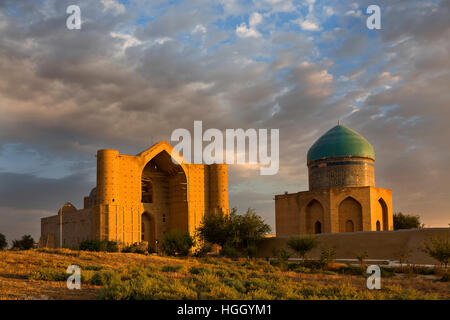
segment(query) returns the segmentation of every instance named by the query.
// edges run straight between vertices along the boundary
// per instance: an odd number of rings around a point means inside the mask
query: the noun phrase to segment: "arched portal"
[[[387,206],[385,202],[381,197],[378,201],[381,208],[382,215],[383,229],[384,230],[389,230],[389,223],[388,214],[388,210]]]
[[[339,218],[339,232],[347,232],[362,231],[362,207],[360,203],[352,197],[348,197],[340,203],[338,212]]]
[[[154,245],[156,240],[162,240],[163,234],[168,231],[173,229],[177,229],[181,231],[188,231],[188,215],[187,192],[187,178],[183,167],[175,162],[167,151],[163,150],[148,161],[143,170],[142,175],[142,202],[145,212],[148,212],[153,219],[155,237],[151,239],[151,244]]]
[[[377,220],[376,225],[376,229],[377,231],[381,231],[381,225],[379,220]]]
[[[310,234],[317,233],[321,233],[322,231],[322,227],[324,219],[324,211],[323,207],[320,202],[314,199],[307,204],[305,212],[306,216],[306,233]],[[320,226],[320,232],[315,232],[317,231],[316,227],[318,222]]]
[[[315,234],[319,234],[322,233],[322,228],[320,220],[319,222],[318,220],[315,224]]]
[[[156,238],[156,230],[155,219],[148,212],[144,212],[142,215],[141,232],[142,235],[141,239],[142,241],[146,241],[150,244],[154,245]]]

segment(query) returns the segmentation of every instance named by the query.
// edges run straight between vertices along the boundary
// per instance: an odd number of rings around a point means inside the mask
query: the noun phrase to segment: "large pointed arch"
[[[361,231],[363,230],[362,225],[362,207],[359,201],[354,198],[349,196],[342,201],[339,205],[338,209],[339,225],[339,232],[346,232]]]
[[[158,155],[165,152],[170,157],[172,162],[173,162],[174,166],[179,165],[183,170],[188,179],[188,170],[187,165],[188,163],[181,154],[177,151],[166,141],[161,141],[154,145],[148,149],[142,152],[137,155],[141,158],[141,169],[142,171],[148,162],[149,162]]]
[[[142,163],[141,168],[141,182],[142,201],[143,209],[155,218],[152,222],[155,224],[156,235],[151,241],[162,240],[163,235],[166,231],[174,229],[182,231],[188,231],[188,170],[185,159],[169,144],[165,140],[156,144],[147,150],[138,155],[141,159]]]

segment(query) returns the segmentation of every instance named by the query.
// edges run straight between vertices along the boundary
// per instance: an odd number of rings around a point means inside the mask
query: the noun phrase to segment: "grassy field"
[[[0,251],[0,299],[446,299],[450,299],[450,283],[439,281],[442,276],[434,274],[422,275],[410,272],[398,273],[388,269],[384,270],[380,290],[367,290],[365,277],[359,273],[358,268],[346,266],[332,266],[326,270],[291,265],[288,270],[274,266],[263,260],[235,260],[211,257],[178,259],[129,253],[107,253],[76,251],[64,249],[42,249],[25,251]],[[82,290],[69,290],[66,286],[66,268],[73,264],[80,266],[82,270]]]

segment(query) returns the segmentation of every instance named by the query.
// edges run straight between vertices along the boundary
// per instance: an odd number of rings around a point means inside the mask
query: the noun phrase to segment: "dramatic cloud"
[[[117,148],[123,153],[136,154],[160,139],[169,140],[173,129],[181,128],[193,129],[193,120],[202,120],[204,128],[280,128],[280,172],[275,176],[260,176],[258,168],[230,166],[230,205],[243,210],[253,206],[270,224],[274,222],[273,194],[307,190],[306,152],[313,142],[340,119],[346,125],[358,131],[374,145],[376,154],[376,182],[378,186],[393,189],[394,209],[421,216],[427,226],[447,226],[450,209],[448,194],[450,183],[448,142],[450,117],[450,8],[449,1],[389,0],[377,1],[382,11],[382,30],[367,30],[365,11],[370,2],[264,0],[260,1],[217,1],[197,0],[176,2],[135,0],[129,1],[107,0],[79,1],[83,22],[81,30],[67,30],[66,24],[68,0],[0,0],[0,175],[0,232],[7,233],[9,239],[29,233],[39,237],[39,217],[56,213],[63,202],[70,201],[78,206],[95,182],[96,150],[102,148]]]

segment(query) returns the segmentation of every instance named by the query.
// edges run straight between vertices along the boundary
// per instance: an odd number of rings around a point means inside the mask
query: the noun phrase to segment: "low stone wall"
[[[431,237],[449,238],[450,234],[450,228],[431,228],[427,229],[420,229],[373,232],[363,232],[328,234],[318,234],[319,246],[313,250],[308,254],[308,258],[317,259],[320,257],[321,248],[336,246],[336,259],[355,259],[356,255],[365,251],[368,255],[368,259],[377,259],[394,261],[398,261],[402,254],[410,252],[409,263],[418,264],[435,264],[439,263],[421,250],[423,241]],[[258,248],[258,257],[273,257],[273,251],[282,248],[288,249],[286,243],[289,237],[275,237],[262,240]]]

